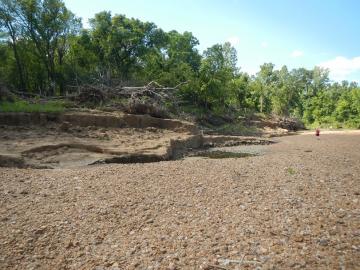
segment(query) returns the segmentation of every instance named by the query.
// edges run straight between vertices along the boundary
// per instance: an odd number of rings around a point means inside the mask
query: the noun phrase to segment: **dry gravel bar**
[[[322,134],[319,141],[312,135],[298,135],[279,138],[278,143],[267,146],[263,155],[236,159],[187,158],[183,160],[143,164],[121,164],[90,166],[73,169],[26,169],[0,168],[0,269],[7,269],[173,269],[360,269],[360,133],[338,134]]]

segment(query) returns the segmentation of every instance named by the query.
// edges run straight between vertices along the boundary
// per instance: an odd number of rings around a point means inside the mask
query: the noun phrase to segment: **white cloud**
[[[291,57],[296,58],[300,57],[304,55],[303,51],[298,50],[294,50],[291,54]]]
[[[233,37],[229,37],[227,40],[227,42],[229,42],[232,46],[236,46],[240,44],[240,38],[236,36],[231,36]]]
[[[341,56],[339,56],[334,59],[320,63],[319,66],[324,68],[328,68],[330,71],[330,77],[333,79],[337,81],[345,80],[348,76],[354,73],[359,72],[360,74],[360,56],[349,59],[346,58]]]
[[[268,44],[269,46],[268,42],[265,41],[261,43],[261,47],[264,48],[268,48]]]

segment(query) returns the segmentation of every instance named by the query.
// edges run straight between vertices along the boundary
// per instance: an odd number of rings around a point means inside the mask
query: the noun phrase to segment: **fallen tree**
[[[111,87],[103,84],[89,84],[77,86],[68,86],[72,93],[62,96],[55,96],[49,97],[38,94],[13,91],[9,92],[13,95],[29,101],[44,102],[56,99],[71,100],[76,104],[85,106],[86,107],[97,107],[105,104],[111,108],[115,108],[133,114],[148,114],[154,117],[165,118],[169,118],[169,114],[165,104],[171,104],[176,107],[178,103],[177,100],[176,91],[182,86],[188,83],[187,81],[179,84],[173,87],[168,87],[160,85],[157,81],[152,81],[143,86],[115,86]],[[118,99],[123,101],[120,105],[112,107],[111,102]],[[4,94],[3,94],[0,96],[9,96]]]
[[[173,93],[181,86],[189,82],[185,82],[181,83],[174,87],[165,87],[161,85],[154,81],[142,87],[124,87],[119,94],[130,99],[125,109],[126,112],[133,114],[148,114],[154,117],[165,118],[170,118],[169,114],[165,106],[165,102],[170,102],[174,105],[177,105],[176,99],[176,95]]]

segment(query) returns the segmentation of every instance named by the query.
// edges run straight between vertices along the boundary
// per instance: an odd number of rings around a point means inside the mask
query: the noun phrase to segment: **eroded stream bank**
[[[143,163],[175,160],[190,155],[200,149],[223,146],[233,146],[247,144],[270,144],[271,140],[253,137],[204,135],[195,125],[183,121],[168,119],[160,119],[145,115],[132,115],[109,113],[70,113],[59,115],[50,114],[2,113],[0,117],[0,166],[24,168],[67,168],[97,164],[114,163]]]

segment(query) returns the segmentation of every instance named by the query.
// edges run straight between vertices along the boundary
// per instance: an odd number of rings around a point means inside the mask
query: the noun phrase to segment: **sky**
[[[347,80],[360,82],[360,0],[209,0],[64,0],[66,7],[82,19],[84,27],[88,27],[88,19],[101,11],[110,11],[113,15],[120,14],[146,21],[153,22],[159,27],[166,31],[175,30],[179,32],[190,31],[200,41],[198,48],[200,52],[217,43],[231,42],[238,52],[238,65],[242,71],[254,74],[258,71],[261,64],[270,62],[275,64],[275,68],[280,68],[285,64],[289,69],[301,67],[312,69],[315,65],[330,69],[330,78],[335,81]]]

